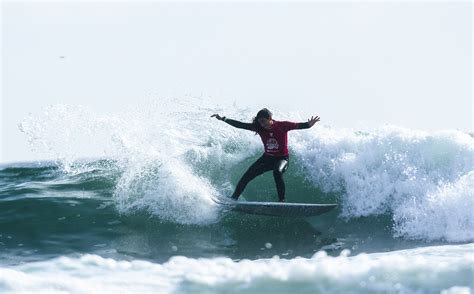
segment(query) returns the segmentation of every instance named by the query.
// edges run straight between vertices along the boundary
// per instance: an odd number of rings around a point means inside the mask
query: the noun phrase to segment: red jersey
[[[288,156],[288,141],[287,132],[291,130],[297,129],[299,127],[299,123],[287,121],[277,121],[273,120],[273,123],[270,129],[262,129],[258,131],[264,145],[265,154],[273,156]]]

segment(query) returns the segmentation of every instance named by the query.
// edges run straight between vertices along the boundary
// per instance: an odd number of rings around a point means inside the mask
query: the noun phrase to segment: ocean
[[[285,176],[287,202],[310,203],[337,203],[338,207],[329,213],[311,218],[285,218],[249,215],[223,209],[212,200],[230,195],[241,175],[263,152],[260,138],[251,132],[237,129],[209,117],[213,112],[247,122],[255,115],[254,110],[224,103],[217,105],[196,98],[180,99],[153,99],[119,113],[101,113],[78,105],[55,105],[23,119],[18,126],[34,153],[45,160],[0,164],[0,293],[297,293],[471,293],[474,287],[474,136],[458,130],[425,131],[390,125],[373,128],[337,128],[323,121],[309,130],[297,130],[289,132],[290,164]],[[277,201],[277,196],[272,174],[268,173],[257,178],[248,185],[240,201]],[[301,114],[275,110],[275,120],[305,121]]]

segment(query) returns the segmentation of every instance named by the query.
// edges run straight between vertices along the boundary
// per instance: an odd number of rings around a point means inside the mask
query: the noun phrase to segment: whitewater
[[[456,130],[425,131],[390,125],[359,129],[333,127],[321,113],[322,122],[309,130],[296,130],[289,133],[290,165],[285,177],[288,202],[313,203],[338,203],[338,209],[323,216],[304,219],[287,219],[245,215],[224,210],[212,200],[230,195],[243,172],[264,151],[259,137],[252,132],[237,129],[209,117],[214,113],[249,122],[258,110],[240,107],[224,101],[216,105],[203,98],[152,98],[117,113],[100,113],[82,105],[52,105],[19,121],[19,128],[38,158],[49,158],[32,162],[1,164],[0,169],[0,292],[112,293],[117,291],[179,293],[199,292],[210,293],[252,293],[297,291],[301,293],[364,293],[371,292],[410,293],[470,293],[473,288],[474,262],[474,140],[473,135]],[[250,183],[241,198],[250,201],[275,201],[277,196],[271,174],[265,174]],[[306,121],[303,114],[272,109],[276,120]]]

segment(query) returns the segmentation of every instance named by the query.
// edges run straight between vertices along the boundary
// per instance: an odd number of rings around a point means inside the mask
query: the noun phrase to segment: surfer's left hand
[[[318,116],[313,117],[312,115],[311,119],[308,119],[308,123],[311,128],[315,123],[320,121],[320,117]]]

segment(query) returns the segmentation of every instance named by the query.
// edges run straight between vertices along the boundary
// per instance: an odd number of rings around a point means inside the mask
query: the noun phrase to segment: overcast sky
[[[473,132],[472,73],[472,5],[470,1],[461,2],[377,3],[373,2],[261,3],[186,3],[126,2],[116,3],[8,2],[2,1],[1,58],[1,162],[33,159],[24,134],[19,132],[17,125],[29,113],[40,113],[45,106],[61,103],[86,105],[99,112],[117,110],[153,93],[161,95],[190,93],[237,101],[256,110],[264,106],[275,109],[300,110],[304,115],[319,114],[327,124],[339,127],[350,127],[358,123],[374,126],[389,124],[424,130],[455,129]]]

